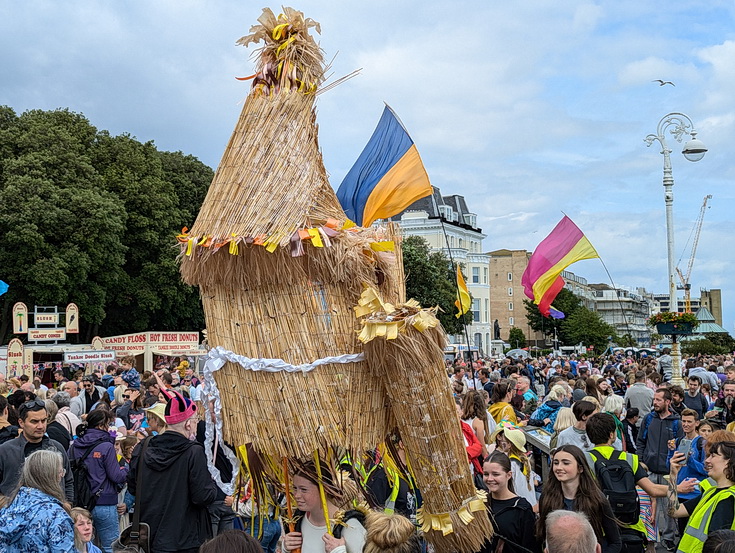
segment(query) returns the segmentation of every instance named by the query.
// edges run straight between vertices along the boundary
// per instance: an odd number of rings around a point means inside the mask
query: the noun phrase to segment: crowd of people
[[[150,553],[229,551],[255,552],[352,553],[389,551],[415,553],[430,551],[416,525],[422,495],[411,475],[399,434],[357,459],[346,453],[334,470],[315,471],[307,462],[296,467],[291,490],[297,513],[293,519],[284,519],[284,494],[271,484],[271,502],[252,502],[250,483],[241,481],[235,493],[228,496],[216,483],[206,461],[201,384],[194,370],[185,364],[140,374],[130,356],[106,369],[75,373],[67,368],[57,370],[47,385],[39,378],[0,379],[0,551],[113,552],[129,543],[131,521],[139,519]],[[485,359],[469,363],[461,359],[447,363],[449,393],[454,395],[469,470],[477,487],[487,492],[487,508],[494,531],[481,549],[481,553],[652,553],[656,545],[679,553],[731,553],[735,533],[735,365],[732,356],[687,358],[682,363],[685,386],[672,385],[672,360],[666,350],[659,358],[642,359],[620,356],[596,359],[551,356],[535,359]],[[235,469],[214,439],[211,454],[221,482],[231,481]]]
[[[583,514],[593,529],[599,549],[605,553],[654,551],[657,544],[665,550],[692,553],[702,551],[709,536],[720,530],[735,530],[735,364],[733,356],[683,358],[681,372],[686,386],[674,386],[671,353],[665,348],[660,357],[639,359],[622,355],[593,359],[578,356],[474,361],[470,364],[460,359],[447,363],[449,385],[456,398],[471,472],[482,462],[482,473],[489,492],[489,507],[496,533],[486,550],[517,552],[540,551],[549,545],[547,530],[550,513],[567,510]],[[548,457],[526,439],[529,431],[535,436],[534,444],[546,440]],[[482,443],[482,453],[475,456],[474,439]],[[480,401],[486,409],[470,408]]]

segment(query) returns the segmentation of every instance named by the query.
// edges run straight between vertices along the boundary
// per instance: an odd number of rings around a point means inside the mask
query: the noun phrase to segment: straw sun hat
[[[512,426],[498,426],[494,432],[490,435],[490,443],[494,443],[497,437],[501,433],[503,433],[506,439],[510,442],[522,453],[526,453],[525,444],[526,446],[526,438],[524,432],[521,430]]]

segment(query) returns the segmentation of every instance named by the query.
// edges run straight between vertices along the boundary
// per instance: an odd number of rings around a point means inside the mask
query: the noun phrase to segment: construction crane
[[[691,286],[690,279],[697,249],[705,213],[708,206],[708,202],[712,199],[712,195],[710,194],[705,196],[697,219],[684,249],[685,253],[691,240],[691,253],[687,264],[686,273],[682,273],[678,265],[681,263],[684,253],[677,264],[676,270],[681,284],[677,286],[677,289],[684,290],[685,310],[686,313],[691,313],[691,300],[690,296]]]

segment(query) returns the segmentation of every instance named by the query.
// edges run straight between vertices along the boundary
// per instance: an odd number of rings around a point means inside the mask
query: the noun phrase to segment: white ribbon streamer
[[[205,450],[209,472],[220,489],[227,495],[233,495],[238,474],[240,463],[232,450],[225,445],[223,437],[223,424],[221,414],[222,408],[220,394],[213,374],[222,368],[228,361],[238,364],[247,370],[273,372],[299,372],[306,373],[321,365],[330,364],[343,364],[357,362],[364,360],[364,354],[347,354],[331,357],[322,358],[310,363],[298,365],[292,365],[280,359],[255,359],[242,356],[221,347],[217,347],[210,350],[207,355],[203,371],[202,398],[206,413],[205,420]],[[218,442],[233,467],[233,473],[232,480],[228,483],[222,482],[219,471],[215,467],[212,449],[215,435],[215,429]],[[211,404],[214,408],[214,419],[212,421]]]

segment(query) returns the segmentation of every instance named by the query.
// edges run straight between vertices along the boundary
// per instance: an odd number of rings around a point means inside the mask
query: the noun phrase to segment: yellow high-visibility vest
[[[702,496],[694,511],[690,517],[682,538],[677,549],[677,553],[701,553],[709,532],[709,526],[711,517],[719,502],[729,497],[735,497],[735,485],[723,490],[712,487],[707,490]],[[735,518],[730,529],[735,531]]]

